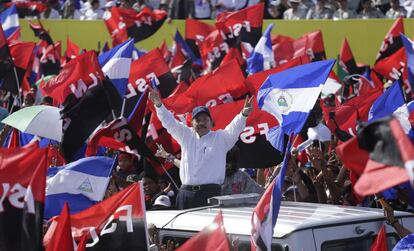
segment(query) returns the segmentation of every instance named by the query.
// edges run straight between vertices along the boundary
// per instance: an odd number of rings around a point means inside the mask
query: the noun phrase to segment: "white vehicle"
[[[294,202],[282,202],[273,237],[272,250],[283,251],[347,251],[351,250],[360,251],[369,251],[379,229],[385,222],[383,210],[359,207],[339,206],[332,205]],[[147,211],[147,223],[153,223],[159,230],[159,239],[164,241],[170,239],[182,244],[193,235],[211,223],[220,210],[222,211],[226,231],[233,240],[237,238],[239,243],[239,250],[250,250],[251,215],[258,198],[250,202],[238,195],[216,197],[215,201],[219,205],[182,211],[176,210]],[[403,226],[414,231],[414,214],[399,211],[395,211],[395,217]],[[391,226],[387,225],[386,228],[389,250],[399,241],[399,237]],[[234,204],[234,200],[239,202]]]

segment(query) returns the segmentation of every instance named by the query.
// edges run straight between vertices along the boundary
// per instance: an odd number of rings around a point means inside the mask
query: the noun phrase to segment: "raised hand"
[[[252,111],[253,109],[253,98],[254,96],[249,97],[248,95],[245,100],[244,106],[242,111],[242,115],[246,117],[248,117]]]
[[[148,98],[153,102],[155,106],[160,107],[162,104],[161,98],[158,92],[155,90],[149,85],[148,86],[149,90],[149,94]]]

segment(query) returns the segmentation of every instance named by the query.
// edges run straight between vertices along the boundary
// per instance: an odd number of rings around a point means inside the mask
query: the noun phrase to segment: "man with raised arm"
[[[180,177],[182,184],[177,196],[176,203],[177,209],[186,209],[195,207],[206,206],[208,198],[220,195],[221,189],[221,185],[224,181],[225,173],[226,154],[234,145],[238,139],[239,135],[245,127],[247,118],[253,109],[252,102],[252,97],[246,99],[243,109],[224,130],[210,131],[213,126],[213,120],[207,107],[201,106],[195,107],[192,112],[191,128],[178,121],[177,121],[171,112],[165,108],[157,91],[151,89],[149,95],[149,99],[154,103],[158,117],[163,125],[167,130],[181,146],[181,156]]]

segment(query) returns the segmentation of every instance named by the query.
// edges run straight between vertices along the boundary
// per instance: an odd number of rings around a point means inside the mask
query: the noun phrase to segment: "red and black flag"
[[[30,76],[34,57],[33,51],[36,45],[34,42],[18,42],[10,45],[10,51],[12,58],[13,56],[14,66],[16,71],[14,74],[14,71],[5,77],[5,82],[2,88],[16,94],[20,91],[16,87],[19,86],[23,92],[28,92],[30,89],[30,84],[28,80]],[[16,81],[16,74],[18,83],[17,85]]]
[[[379,51],[376,59],[375,64],[397,52],[399,49],[403,47],[402,41],[400,35],[400,33],[405,34],[404,29],[403,18],[399,17],[394,23],[393,25],[388,32],[383,42]]]
[[[53,97],[54,100],[60,104],[63,104],[69,95],[73,94],[76,99],[81,98],[89,88],[98,85],[99,82],[103,80],[103,74],[95,53],[94,51],[89,51],[72,60],[65,65],[58,75],[51,79],[46,83],[43,82],[40,86],[43,95]]]
[[[239,139],[236,144],[240,150],[240,168],[264,168],[276,165],[282,161],[283,155],[272,146],[267,139],[267,134],[269,129],[277,125],[276,119],[268,113],[259,109],[255,100],[254,101],[254,108],[246,122],[246,126],[242,133],[240,134]],[[239,100],[234,102],[211,107],[210,110],[215,126],[213,130],[224,129],[238,113],[240,113],[244,104],[244,100]]]
[[[254,5],[235,12],[224,12],[217,16],[216,21],[216,26],[227,43],[232,47],[237,47],[239,46],[234,44],[240,37],[239,41],[248,43],[254,48],[262,35],[263,18],[264,8],[264,3],[260,3],[255,5]]]
[[[37,24],[36,24],[30,21],[29,22],[30,27],[34,33],[35,36],[44,41],[47,42],[47,45],[54,45],[53,41],[47,30],[43,27],[43,26],[39,19]]]
[[[28,16],[29,17],[38,16],[47,9],[47,8],[46,4],[40,1],[12,1],[10,2],[4,3],[4,7],[9,7],[15,4],[18,12],[19,18],[24,18]]]
[[[209,72],[217,68],[225,56],[229,51],[230,48],[228,43],[224,40],[219,30],[215,30],[209,34],[204,40],[204,41],[199,43],[199,48],[203,64],[203,68]]]
[[[114,20],[112,19],[111,23],[117,23],[117,26],[107,24],[107,28],[112,36],[116,35],[117,27],[121,27],[120,34],[121,37],[120,40],[124,39],[124,33],[122,25],[125,25],[126,32],[129,37],[133,38],[135,43],[144,40],[149,37],[153,35],[163,24],[167,17],[167,12],[160,10],[152,10],[147,7],[140,11],[139,13],[132,9],[129,9],[113,7],[111,10],[111,13],[115,11],[117,15],[111,18],[118,16],[118,20]]]
[[[43,209],[45,193],[47,162],[47,148],[41,149],[34,144],[30,146],[22,148],[4,148],[0,149],[0,192],[1,196],[0,205],[0,250],[26,250],[43,250],[42,243]]]
[[[238,99],[244,99],[245,95],[248,94],[248,90],[244,83],[245,79],[239,65],[236,60],[233,60],[228,63],[220,67],[215,71],[196,79],[186,91],[183,95],[193,100],[194,107],[200,105],[208,107],[231,102]],[[187,107],[189,113],[193,107]]]
[[[413,179],[408,177],[413,177],[414,150],[414,146],[405,133],[397,119],[393,118],[385,118],[361,127],[358,131],[358,142],[360,147],[369,153],[369,158],[366,164],[364,171],[358,180],[354,188],[357,193],[364,196],[375,194],[410,180],[411,186]]]
[[[128,35],[124,20],[120,13],[119,8],[114,7],[112,8],[111,9],[111,15],[107,15],[107,17],[105,20],[105,24],[111,36],[112,40],[112,46],[114,47],[119,44],[128,40]]]
[[[127,89],[125,110],[124,114],[127,116],[131,113],[141,95],[146,90],[148,83],[149,85],[153,81],[162,98],[166,98],[173,92],[177,85],[177,82],[165,61],[159,49],[155,48],[136,60],[131,63],[129,80],[128,82]]]
[[[72,235],[76,242],[80,242],[82,238],[86,238],[86,243],[85,247],[79,245],[77,249],[82,248],[86,250],[105,250],[109,251],[118,250],[148,250],[148,244],[147,229],[145,219],[145,208],[142,185],[139,183],[135,183],[120,192],[105,200],[81,212],[71,215],[70,219],[72,227]],[[44,243],[47,248],[56,230],[58,218],[53,218],[51,225],[44,238]]]
[[[67,45],[65,55],[65,59],[66,63],[68,62],[79,55],[80,53],[80,49],[78,45],[74,43],[70,40],[69,35],[67,38]]]
[[[209,34],[215,30],[215,27],[206,23],[193,19],[186,19],[185,22],[185,38],[187,43],[197,58],[201,58],[200,50],[199,49],[200,43],[202,43]]]
[[[73,104],[68,105],[61,111],[64,122],[64,132],[62,140],[62,144],[63,154],[66,160],[70,162],[74,155],[98,126],[107,118],[112,115],[113,107],[116,106],[120,106],[121,100],[114,86],[107,77],[103,82],[97,84],[86,91],[85,95]]]
[[[355,60],[351,49],[346,38],[343,41],[340,51],[339,59],[339,63],[343,70],[349,74],[362,74],[365,68],[366,67],[359,67],[356,62]]]
[[[46,249],[46,251],[73,251],[74,249],[73,245],[73,241],[71,229],[70,214],[69,207],[67,202],[65,202],[61,213],[58,218],[57,223],[56,229]]]
[[[393,82],[401,78],[404,82],[408,81],[407,68],[407,59],[405,50],[404,46],[386,58],[384,58],[376,63],[373,70],[384,78]]]
[[[323,39],[321,30],[315,32],[307,33],[299,38],[295,39],[289,37],[277,35],[278,36],[272,36],[272,48],[275,57],[275,61],[278,65],[286,62],[294,58],[306,55],[309,59],[312,62],[326,59],[326,56]]]

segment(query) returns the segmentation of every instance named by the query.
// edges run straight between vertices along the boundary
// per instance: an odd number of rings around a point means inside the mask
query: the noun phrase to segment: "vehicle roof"
[[[274,237],[281,238],[295,231],[311,228],[317,228],[323,226],[349,224],[355,222],[379,220],[384,220],[383,209],[377,209],[361,207],[340,206],[324,204],[293,202],[282,202],[276,226],[275,225]],[[171,210],[147,211],[147,222],[155,224],[159,229],[165,225],[164,229],[177,229],[187,231],[199,231],[211,223],[220,210],[222,211],[225,228],[227,233],[232,234],[247,235],[251,235],[251,219],[252,211],[255,205],[245,205],[247,206],[209,208],[185,213],[180,210]],[[414,217],[414,215],[407,212],[395,211],[395,217]],[[180,213],[183,213],[173,220],[172,219]]]

